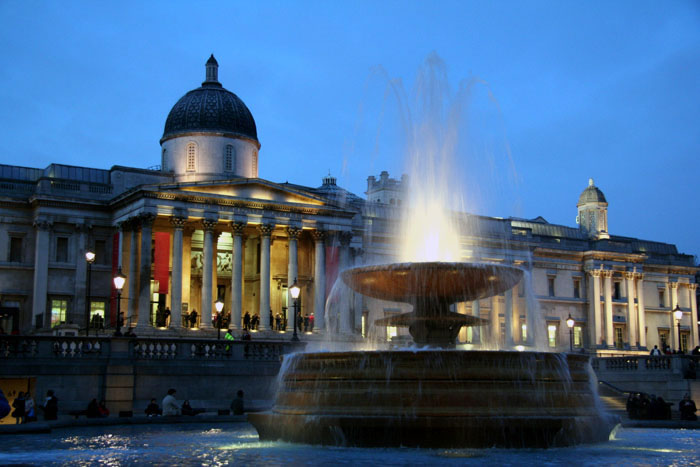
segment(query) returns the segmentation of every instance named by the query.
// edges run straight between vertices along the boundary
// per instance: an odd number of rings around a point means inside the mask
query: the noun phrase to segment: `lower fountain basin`
[[[258,431],[261,440],[280,440],[313,444],[356,446],[404,446],[437,448],[482,447],[547,447],[606,441],[615,424],[615,420],[599,411],[587,356],[532,352],[432,351],[400,351],[307,353],[291,356],[282,375],[274,407],[270,412],[249,414],[248,418]]]

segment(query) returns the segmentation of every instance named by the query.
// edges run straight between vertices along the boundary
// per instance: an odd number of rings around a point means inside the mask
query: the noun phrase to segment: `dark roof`
[[[210,57],[207,61],[206,64],[213,64],[218,66],[218,63],[214,57],[212,53]]]
[[[607,203],[606,199],[602,191],[597,187],[593,183],[593,179],[589,179],[589,185],[581,194],[578,201],[577,206],[589,203]]]

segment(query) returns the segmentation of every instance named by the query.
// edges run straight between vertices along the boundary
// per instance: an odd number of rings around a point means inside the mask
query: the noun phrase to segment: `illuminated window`
[[[665,329],[660,329],[658,330],[659,342],[659,346],[663,349],[668,345],[669,341],[669,330]]]
[[[615,347],[618,349],[623,349],[624,347],[623,334],[623,328],[618,326],[619,327],[615,327]]]
[[[390,341],[393,337],[397,337],[398,335],[398,328],[395,326],[387,326],[386,329],[387,340]]]
[[[549,324],[547,328],[548,336],[548,346],[553,348],[557,346],[557,337],[558,325],[554,324]]]
[[[527,340],[527,324],[523,323],[521,325],[521,340],[522,342],[526,342]]]
[[[368,334],[367,321],[368,323],[368,313],[369,312],[365,311],[362,313],[361,322],[361,326],[362,336],[363,338],[367,338]]]
[[[227,171],[232,171],[233,169],[233,146],[231,145],[227,145],[226,148],[225,152],[224,165],[224,170]]]
[[[196,145],[193,143],[188,143],[186,153],[187,154],[186,165],[186,171],[190,172],[194,172],[196,169]]]
[[[67,305],[67,300],[51,300],[51,327],[54,327],[66,321]]]
[[[578,348],[582,348],[583,346],[583,328],[580,326],[574,326],[573,331],[573,347]]]
[[[90,301],[90,324],[92,328],[104,328],[104,324],[106,303],[103,301]]]

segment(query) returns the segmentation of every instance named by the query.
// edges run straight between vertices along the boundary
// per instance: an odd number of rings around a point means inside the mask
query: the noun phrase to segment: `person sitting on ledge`
[[[106,402],[103,398],[99,403],[98,410],[100,418],[105,418],[109,416],[109,410],[106,406]]]
[[[99,418],[100,416],[99,409],[99,405],[96,399],[97,398],[93,398],[88,405],[85,414],[87,418]]]
[[[152,398],[149,404],[144,411],[145,413],[148,417],[152,417],[157,416],[161,414],[161,410],[157,403],[155,398]]]
[[[189,416],[194,416],[200,413],[204,413],[204,409],[198,408],[192,408],[190,404],[189,400],[185,400],[183,403],[181,411],[182,415]]]
[[[163,398],[162,405],[163,415],[166,416],[176,415],[180,415],[180,406],[174,396],[176,390],[172,388],[168,390],[167,395]]]
[[[242,390],[238,390],[237,393],[236,398],[232,400],[231,406],[231,410],[233,415],[244,415],[244,393]]]
[[[680,420],[697,421],[697,416],[695,413],[697,410],[695,403],[690,397],[688,393],[686,393],[683,399],[679,403]]]

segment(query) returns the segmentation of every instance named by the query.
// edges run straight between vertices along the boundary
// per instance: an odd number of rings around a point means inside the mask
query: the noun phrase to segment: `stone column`
[[[85,313],[88,312],[87,308],[86,299],[87,285],[86,281],[87,277],[87,262],[85,256],[88,246],[88,238],[89,226],[85,224],[76,224],[75,227],[78,237],[77,246],[75,254],[75,260],[76,264],[75,275],[73,310],[68,320],[83,326],[85,322]]]
[[[240,222],[233,222],[231,225],[231,230],[233,242],[232,253],[232,268],[231,291],[231,301],[230,305],[231,313],[231,328],[235,330],[242,330],[242,296],[243,274],[243,233],[247,223]]]
[[[301,233],[301,229],[296,227],[291,226],[287,228],[288,240],[288,264],[287,285],[288,289],[287,330],[294,331],[294,300],[291,295],[290,288],[298,279],[298,238]]]
[[[698,284],[696,283],[689,283],[688,286],[689,300],[691,313],[690,314],[690,319],[691,335],[692,341],[689,346],[691,349],[698,345],[700,345],[700,341],[698,333],[698,323],[697,306],[696,291]]]
[[[170,220],[174,230],[172,252],[172,269],[171,282],[172,286],[171,297],[171,315],[170,326],[177,329],[182,327],[182,296],[183,262],[183,231],[186,221],[186,217],[171,217]]]
[[[637,336],[637,314],[635,311],[635,282],[634,284],[636,273],[631,272],[625,273],[627,289],[627,322],[628,340],[630,349],[638,348],[639,344],[639,340]]]
[[[601,320],[600,283],[601,270],[594,270],[589,270],[589,281],[592,282],[592,287],[589,287],[590,292],[589,313],[589,324],[590,322],[589,336],[594,348],[602,344],[601,331],[602,324]]]
[[[270,330],[270,240],[271,234],[275,225],[267,224],[262,224],[258,226],[261,235],[260,258],[260,306],[259,310],[260,322],[259,330]]]
[[[350,252],[349,247],[353,236],[352,232],[339,232],[340,249],[339,260],[339,273],[350,267]],[[340,315],[339,332],[343,334],[350,334],[352,331],[354,320],[351,314],[351,307],[347,300],[342,299],[340,306]]]
[[[157,215],[150,213],[145,213],[139,216],[141,230],[139,278],[138,312],[137,327],[142,328],[150,327],[151,301],[151,285],[152,245],[152,227]]]
[[[212,235],[212,256],[213,260],[212,263],[212,290],[211,301],[213,305],[218,299],[218,240],[221,232],[215,230]],[[214,307],[212,311],[215,316],[216,314],[216,310]],[[222,311],[222,313],[225,313],[225,307]]]
[[[194,228],[190,226],[183,227],[183,265],[182,288],[182,298],[183,302],[188,304],[188,314],[196,308],[191,301],[191,277],[192,257],[191,250],[192,236],[194,232]],[[189,327],[189,324],[185,323],[185,327]]]
[[[646,337],[646,324],[645,319],[646,319],[644,299],[644,287],[643,274],[639,273],[636,275],[637,281],[637,300],[639,331],[639,345],[641,350],[646,350],[647,346]]]
[[[50,328],[50,316],[47,311],[48,262],[49,254],[48,256],[50,236],[50,231],[52,224],[50,221],[41,219],[34,222],[34,227],[36,232],[34,256],[34,266],[33,289],[32,300],[34,323],[39,315],[43,317],[43,328]]]
[[[325,290],[326,286],[325,281],[325,244],[324,240],[326,235],[325,231],[321,230],[314,230],[312,234],[315,241],[315,257],[314,280],[314,331],[319,332],[325,332]]]
[[[669,286],[671,290],[671,309],[669,314],[670,320],[670,346],[672,351],[677,350],[680,346],[680,342],[678,342],[678,330],[677,321],[674,315],[674,310],[678,304],[678,282],[669,282]]]
[[[605,280],[604,282],[605,306],[605,343],[608,348],[613,348],[615,344],[613,322],[612,286],[612,281],[613,271],[609,270],[603,270],[602,274]]]
[[[472,326],[472,344],[481,344],[480,333],[481,326]],[[472,302],[472,315],[480,319],[480,301],[476,300]],[[528,329],[528,333],[530,332]]]
[[[131,232],[130,237],[130,251],[128,271],[127,309],[125,324],[128,328],[135,325],[135,319],[137,315],[138,295],[138,253],[139,249],[138,240],[138,228],[139,226],[137,217],[129,220]]]
[[[213,271],[214,254],[213,247],[213,237],[215,228],[217,224],[217,220],[203,219],[202,224],[204,241],[203,246],[202,273],[202,284],[200,310],[200,329],[213,329],[212,320],[212,293]]]
[[[505,309],[504,313],[505,335],[505,347],[509,348],[513,346],[513,334],[512,330],[513,322],[513,289],[505,290]]]

